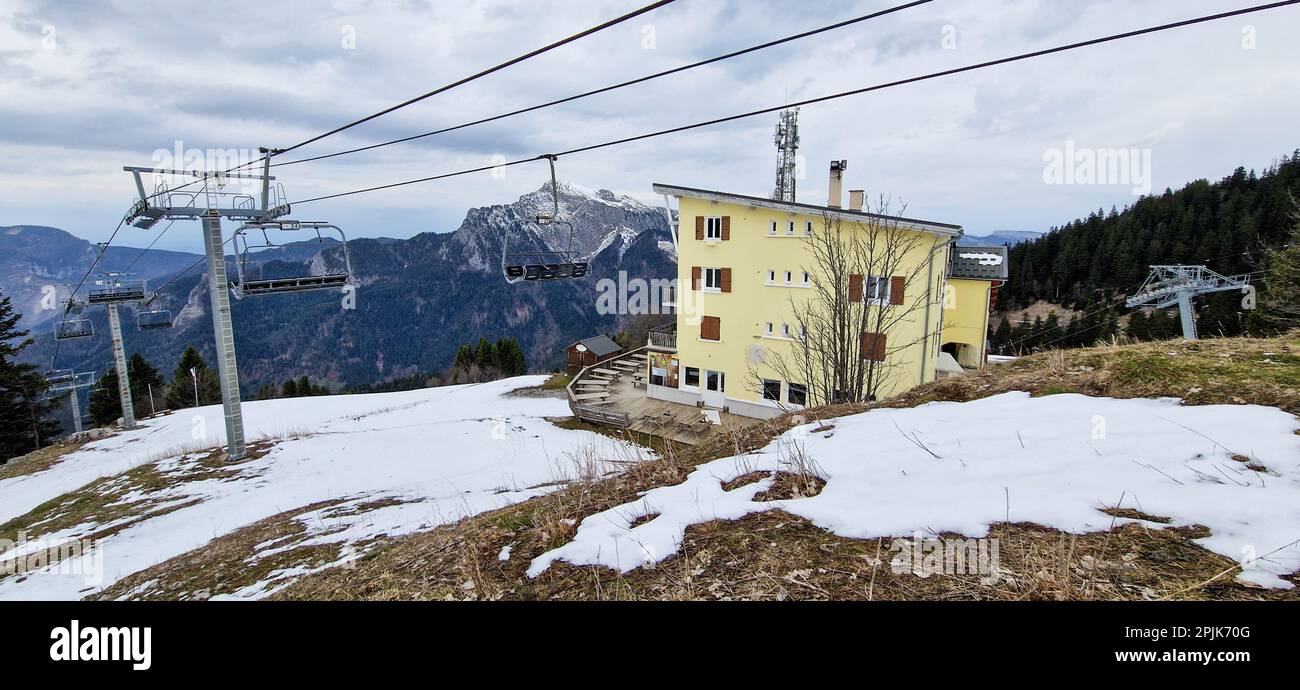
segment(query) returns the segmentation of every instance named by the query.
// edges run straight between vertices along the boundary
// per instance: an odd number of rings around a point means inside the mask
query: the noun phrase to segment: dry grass
[[[312,504],[278,514],[215,539],[203,546],[127,577],[89,598],[100,600],[130,599],[135,600],[204,600],[214,596],[232,594],[266,579],[275,571],[296,568],[320,568],[340,559],[341,543],[289,547],[310,535],[300,516],[344,503],[342,499]],[[253,557],[259,547],[270,545],[284,549],[260,558]]]
[[[1119,510],[1104,510],[1115,518],[1108,531],[1075,535],[1032,524],[995,524],[987,536],[998,539],[1001,577],[992,581],[977,574],[919,576],[890,567],[892,539],[844,539],[779,510],[689,527],[680,552],[656,565],[621,574],[602,568],[557,564],[534,580],[523,574],[533,558],[568,541],[583,517],[634,500],[647,489],[681,482],[697,464],[736,455],[738,477],[723,488],[733,489],[773,475],[749,469],[745,457],[797,423],[823,421],[875,407],[846,405],[806,411],[712,438],[700,447],[659,446],[662,460],[633,466],[613,478],[583,482],[546,496],[382,545],[347,571],[328,570],[300,579],[275,597],[285,599],[917,599],[1080,599],[1299,599],[1300,590],[1259,590],[1233,581],[1236,564],[1194,543],[1207,532],[1200,527],[1156,529],[1165,518]],[[1191,404],[1263,404],[1300,412],[1300,333],[1280,338],[1148,343],[1046,353],[924,386],[879,406],[908,406],[936,400],[964,401],[1018,389],[1044,395],[1072,392],[1111,397],[1179,396]],[[824,483],[814,462],[797,448],[785,447],[769,498],[815,495]],[[509,545],[510,559],[500,562],[496,556]],[[1124,517],[1152,524],[1117,522]]]
[[[96,439],[83,436],[80,441],[66,440],[22,456],[9,459],[6,464],[0,465],[0,481],[41,472],[50,468],[65,456],[74,452]]]
[[[119,474],[98,479],[76,490],[56,497],[0,525],[0,539],[16,542],[23,536],[31,540],[67,530],[81,529],[78,539],[93,541],[105,539],[142,522],[197,504],[201,499],[187,500],[172,490],[194,481],[230,479],[240,471],[238,466],[263,456],[270,448],[271,442],[261,442],[249,445],[249,456],[237,463],[226,462],[223,450],[217,449],[201,454],[193,453],[175,466],[164,469],[153,459]],[[68,554],[57,548],[47,550],[46,562],[54,563]],[[178,455],[166,455],[165,459]]]

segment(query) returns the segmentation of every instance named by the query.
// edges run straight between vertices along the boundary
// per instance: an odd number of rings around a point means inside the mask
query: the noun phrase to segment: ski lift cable
[[[891,14],[929,3],[935,0],[916,0],[907,3],[770,41],[706,59],[562,98],[461,124],[374,144],[326,154],[276,163],[272,163],[272,167],[284,166],[327,159],[371,150],[412,141],[496,121],[632,86],[748,54]]]
[[[124,272],[129,272],[148,251],[150,251],[161,238],[170,228],[175,222],[174,218],[168,221],[168,224],[154,238],[144,250],[142,250],[125,270]]]
[[[263,161],[267,158],[289,152],[424,100],[556,49],[635,18],[672,3],[676,0],[656,0],[656,1],[594,26],[470,75],[364,117],[315,136],[293,145],[270,153],[258,160],[236,166],[233,170],[254,165]]]
[[[797,107],[805,106],[963,73],[1145,35],[1297,4],[1300,0],[1282,0],[1273,2],[1129,31],[939,71],[746,112],[552,153],[454,172],[321,196],[295,201],[295,205],[377,191],[507,167],[545,159],[549,156],[562,156],[591,151],[730,122]]]
[[[228,168],[218,175],[222,175],[265,162],[267,159],[301,147],[417,102],[488,75],[542,54],[597,32],[621,23],[670,3],[675,0],[661,0],[540,48],[436,89],[379,112],[299,143],[288,148],[269,151],[262,157],[255,160]],[[168,190],[157,191],[145,197],[146,202],[165,193],[182,190],[199,183],[203,179],[196,179]]]
[[[207,261],[207,257],[205,256],[199,259],[156,288],[152,289],[152,295],[143,303],[142,307],[146,308],[152,304],[157,298],[163,289],[175,282],[191,270],[201,264]],[[234,240],[233,234],[232,237],[222,242],[222,247]]]
[[[71,293],[71,296],[75,296],[93,271],[103,258],[109,246],[126,221],[126,216],[123,216],[116,227],[110,235],[108,240],[101,245],[100,250],[93,262]],[[67,310],[65,306],[65,315]]]

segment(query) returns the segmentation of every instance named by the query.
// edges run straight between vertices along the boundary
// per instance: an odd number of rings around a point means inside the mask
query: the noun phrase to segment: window
[[[720,318],[715,316],[703,316],[701,322],[700,339],[708,341],[720,341]]]
[[[790,336],[790,328],[789,324],[783,323],[782,326],[782,337],[789,338]]]
[[[769,269],[767,273],[767,282],[770,284],[776,284],[776,271]]]
[[[795,228],[796,224],[794,220],[790,220],[788,223],[787,234],[793,236],[795,233]]]
[[[723,234],[722,230],[723,224],[721,217],[708,217],[706,221],[706,231],[705,238],[709,240],[719,240],[723,239]]]
[[[864,281],[864,300],[870,303],[885,304],[889,303],[890,291],[890,278],[886,276],[865,276]]]
[[[698,388],[700,385],[700,369],[696,367],[686,367],[683,382],[684,387]]]
[[[778,231],[778,223],[776,220],[772,220],[770,223],[769,235],[776,235]]]
[[[811,284],[811,280],[810,273],[805,270],[802,274],[802,284],[806,287]]]
[[[774,324],[771,322],[767,322],[765,325],[765,335],[770,336],[774,333]]]
[[[780,401],[781,397],[781,381],[762,379],[762,396],[764,400]]]
[[[788,383],[787,402],[798,405],[807,405],[807,390],[805,384],[793,383]]]
[[[792,284],[793,280],[793,273],[790,271],[784,271],[784,277],[786,285]]]
[[[720,291],[722,288],[722,270],[718,268],[705,268],[703,271],[703,289],[710,290],[716,290]]]
[[[722,393],[725,392],[725,373],[711,370],[706,372],[706,389],[709,391]]]
[[[805,224],[805,236],[811,236],[813,233],[813,222],[808,220]]]
[[[886,334],[872,333],[867,332],[862,334],[861,339],[861,354],[862,358],[869,361],[882,362],[886,360],[887,351],[886,348]]]

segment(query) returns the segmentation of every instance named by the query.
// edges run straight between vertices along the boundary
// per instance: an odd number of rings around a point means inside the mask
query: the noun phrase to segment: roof
[[[915,229],[943,235],[959,236],[963,233],[960,225],[895,216],[870,213],[848,209],[777,200],[766,198],[657,183],[651,186],[655,193],[677,196],[685,196],[791,212],[802,213],[828,214],[834,218],[853,220],[871,219],[892,221]]]
[[[608,337],[604,335],[600,335],[576,341],[575,345],[580,344],[599,358],[611,354],[621,352],[622,348]]]
[[[949,255],[948,274],[949,278],[961,278],[1004,281],[1008,279],[1008,254],[1007,247],[1003,245],[991,246],[976,246],[956,245],[951,250]]]

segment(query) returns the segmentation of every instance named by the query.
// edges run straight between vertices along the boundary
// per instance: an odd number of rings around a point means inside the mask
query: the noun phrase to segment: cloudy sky
[[[287,146],[638,7],[640,0],[363,2],[358,0],[249,2],[0,0],[0,224],[51,224],[92,240],[103,239],[128,207],[134,188],[122,165],[152,165],[175,153]],[[1102,207],[1132,203],[1135,187],[1177,187],[1194,178],[1221,178],[1240,165],[1259,169],[1300,145],[1295,124],[1300,105],[1300,5],[805,107],[800,112],[804,172],[798,200],[824,204],[828,161],[849,159],[846,186],[901,200],[910,216],[963,224],[969,233],[1048,228]],[[380,150],[276,170],[290,200],[444,173],[584,145],[1253,4],[1263,0],[938,0],[930,4],[755,54],[535,113]],[[647,74],[892,6],[903,0],[841,0],[811,3],[771,0],[679,0],[668,7],[294,152],[315,155],[436,129]],[[567,157],[558,163],[562,179],[659,203],[649,185],[664,182],[766,196],[772,191],[775,162],[772,114],[710,128]],[[468,207],[509,202],[545,181],[543,163],[298,206],[295,217],[332,220],[357,235],[406,237],[422,231],[454,231]],[[1119,150],[1137,151],[1131,178],[1048,182],[1051,162]],[[192,250],[199,246],[196,223],[178,223],[157,246]],[[117,241],[143,247],[151,232],[127,228]]]

